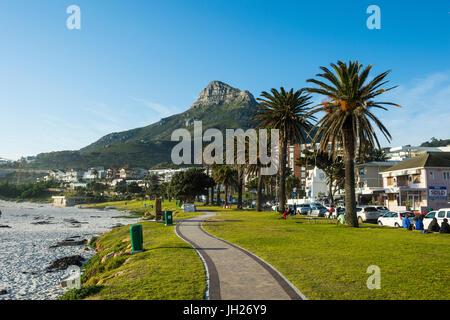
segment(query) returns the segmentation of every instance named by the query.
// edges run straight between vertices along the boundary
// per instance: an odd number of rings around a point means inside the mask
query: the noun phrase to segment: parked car
[[[414,215],[412,212],[408,211],[402,211],[398,212],[392,211],[390,211],[379,217],[377,221],[378,225],[394,227],[398,228],[403,226],[403,219],[405,218],[408,213],[409,215],[409,219],[414,228],[415,224],[414,217]]]
[[[443,208],[441,209],[429,212],[424,218],[423,220],[424,228],[427,229],[433,218],[436,218],[439,225],[442,223],[444,218],[447,218],[450,222],[450,208]]]
[[[377,222],[378,218],[380,217],[380,213],[379,212],[375,207],[371,206],[357,206],[357,218],[359,223],[368,222],[378,223]]]
[[[298,214],[301,214],[306,215],[310,213],[311,209],[311,208],[310,204],[297,204],[297,208],[296,209]]]
[[[387,207],[379,205],[375,205],[374,207],[380,212],[380,216],[381,216],[389,212],[389,209]]]
[[[327,210],[323,205],[316,203],[311,203],[310,205],[311,209],[309,213],[310,216],[323,217],[325,217],[325,213],[326,215],[328,211]]]

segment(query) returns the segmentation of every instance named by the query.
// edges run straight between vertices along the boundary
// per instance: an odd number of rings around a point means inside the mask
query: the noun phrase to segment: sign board
[[[439,187],[434,186],[430,186],[429,189],[429,199],[434,200],[440,199],[445,200],[447,199],[447,187],[443,186]]]

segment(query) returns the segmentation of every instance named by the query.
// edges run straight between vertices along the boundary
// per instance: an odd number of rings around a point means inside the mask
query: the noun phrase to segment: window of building
[[[430,171],[430,176],[433,181],[434,179],[434,172],[432,171]]]
[[[412,177],[412,182],[415,183],[419,183],[421,182],[421,178],[420,180],[421,176],[418,174],[414,175]]]
[[[444,180],[450,180],[450,172],[443,172]]]
[[[359,175],[365,175],[365,168],[359,168]]]
[[[393,185],[394,183],[393,177],[387,177],[387,185]]]

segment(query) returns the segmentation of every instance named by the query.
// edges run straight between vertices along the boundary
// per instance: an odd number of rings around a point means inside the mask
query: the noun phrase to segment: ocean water
[[[61,208],[46,204],[20,203],[0,201],[0,208],[2,214],[0,218],[0,225],[7,225],[12,228],[0,228],[0,290],[7,290],[7,294],[0,295],[0,300],[44,300],[55,299],[67,290],[60,287],[60,282],[67,277],[66,271],[46,272],[46,267],[56,259],[72,255],[80,255],[87,259],[96,254],[93,250],[85,251],[86,245],[76,246],[66,246],[55,248],[48,248],[58,242],[73,236],[75,240],[88,239],[99,234],[109,231],[117,224],[127,225],[135,223],[140,219],[113,218],[117,216],[124,216],[123,212],[112,210],[80,209],[75,207]]]

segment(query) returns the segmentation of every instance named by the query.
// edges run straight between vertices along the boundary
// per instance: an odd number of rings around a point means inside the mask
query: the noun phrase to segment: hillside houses
[[[87,183],[96,181],[96,182],[108,184],[113,187],[120,183],[125,182],[128,184],[135,182],[142,186],[145,184],[145,180],[151,175],[157,175],[161,176],[161,182],[169,182],[174,174],[178,172],[187,170],[187,168],[173,169],[163,169],[149,170],[141,168],[110,168],[106,169],[103,167],[94,167],[86,170],[79,170],[71,169],[67,171],[59,170],[50,170],[48,175],[44,179],[45,181],[54,180],[66,184],[70,189],[74,189],[77,187],[86,187]]]

